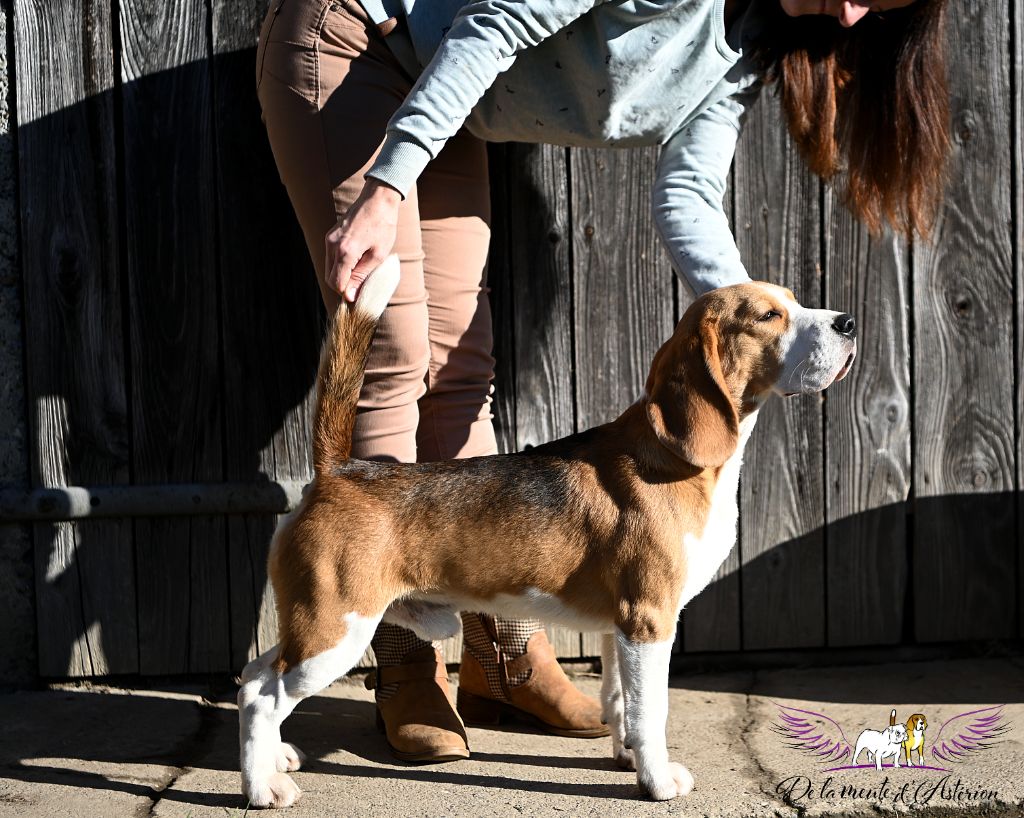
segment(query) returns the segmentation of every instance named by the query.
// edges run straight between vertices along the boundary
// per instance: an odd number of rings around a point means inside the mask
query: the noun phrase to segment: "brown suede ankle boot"
[[[530,638],[523,656],[507,659],[496,644],[493,649],[504,700],[495,698],[482,665],[467,649],[463,650],[457,699],[459,713],[467,724],[481,726],[496,725],[508,718],[527,721],[552,734],[570,737],[593,738],[609,735],[609,728],[601,722],[601,707],[596,700],[578,691],[561,668],[544,631],[537,631]],[[524,676],[528,672],[528,679],[515,685],[510,681]]]
[[[367,689],[394,687],[394,692],[382,700],[378,694],[377,725],[386,735],[392,754],[401,761],[433,763],[468,758],[470,754],[465,728],[452,702],[446,669],[441,654],[430,645],[407,654],[402,665],[380,667],[366,678]]]

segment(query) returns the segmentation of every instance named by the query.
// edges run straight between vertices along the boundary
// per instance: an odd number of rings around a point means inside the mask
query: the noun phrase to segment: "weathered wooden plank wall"
[[[1024,548],[1019,491],[1024,475],[1022,351],[1022,69],[1022,2],[958,3],[952,15],[953,72],[955,144],[949,197],[932,246],[871,238],[801,163],[781,125],[777,102],[767,93],[751,113],[738,152],[726,204],[750,273],[791,286],[803,302],[852,311],[860,323],[861,356],[849,378],[822,396],[773,401],[758,424],[741,487],[741,541],[716,580],[685,612],[677,646],[683,652],[888,644],[1019,636],[1024,628]],[[36,485],[308,479],[308,419],[322,317],[306,251],[270,157],[253,88],[256,39],[266,0],[118,0],[115,14],[91,4],[14,0],[19,169],[28,368]],[[655,237],[647,196],[658,152],[575,150],[546,146],[496,145],[491,149],[494,214],[490,282],[496,332],[496,426],[502,450],[521,449],[610,419],[638,396],[655,350],[689,302]],[[230,671],[274,642],[275,619],[264,568],[273,515],[146,519],[35,526],[40,672],[47,676]],[[593,638],[553,627],[554,642],[565,657],[597,655]],[[458,639],[445,646],[448,659],[458,660]]]
[[[1018,633],[1024,633],[1024,376],[1024,265],[1024,201],[1024,183],[1021,178],[1024,165],[1024,65],[1024,3],[1016,0],[1013,4],[1012,29],[1013,60],[1011,70],[1012,106],[1013,120],[1012,124],[1013,176],[1013,265],[1016,314],[1016,354],[1014,371],[1016,375],[1016,456],[1017,462],[1016,485],[1017,499]]]
[[[923,641],[1009,636],[1016,631],[1015,516],[1014,388],[1020,371],[1014,369],[1014,292],[1021,284],[1014,282],[1011,207],[1012,193],[1010,3],[1005,1],[957,3],[950,48],[960,66],[984,66],[983,70],[953,73],[954,172],[933,243],[915,248],[913,267],[915,442],[914,464],[915,522],[913,551],[915,632]]]
[[[14,9],[19,173],[27,369],[32,445],[32,481],[39,486],[128,483],[130,458],[121,265],[118,252],[119,216],[112,29],[109,7],[81,2],[53,4],[44,0],[17,0]],[[80,676],[136,672],[139,667],[132,523],[128,520],[34,526],[40,673],[50,676]]]

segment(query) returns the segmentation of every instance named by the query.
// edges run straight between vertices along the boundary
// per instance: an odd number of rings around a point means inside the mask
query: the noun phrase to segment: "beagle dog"
[[[643,395],[613,422],[519,453],[453,461],[403,464],[350,459],[352,431],[367,352],[378,320],[398,281],[398,262],[393,256],[367,278],[355,303],[338,307],[321,356],[313,440],[315,475],[298,508],[282,520],[273,538],[268,567],[279,611],[280,643],[244,668],[238,698],[243,792],[252,806],[291,806],[301,793],[286,771],[298,768],[302,755],[281,740],[280,725],[302,699],[315,694],[355,666],[382,619],[408,627],[428,641],[457,633],[460,609],[539,619],[603,634],[601,698],[617,764],[636,771],[641,790],[660,801],[690,792],[694,781],[684,766],[670,761],[666,745],[669,660],[680,609],[709,583],[735,542],[741,456],[760,407],[773,391],[786,395],[819,392],[848,373],[856,352],[856,326],[851,315],[800,306],[789,289],[764,283],[746,283],[713,291],[695,300],[654,359]]]
[[[907,737],[903,743],[906,766],[914,766],[911,759],[913,751],[917,750],[919,766],[924,766],[923,752],[925,733],[927,726],[927,720],[923,714],[917,713],[910,716],[906,723],[906,729]]]

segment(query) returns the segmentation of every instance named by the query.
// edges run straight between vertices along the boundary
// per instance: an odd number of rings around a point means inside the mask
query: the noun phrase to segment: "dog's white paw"
[[[305,754],[291,743],[286,742],[282,742],[279,747],[276,756],[276,768],[278,772],[284,772],[295,771],[300,769],[305,760]]]
[[[249,795],[249,806],[253,808],[284,808],[289,807],[296,803],[301,796],[301,791],[291,778],[282,771],[269,777],[263,786],[256,788]]]
[[[621,747],[614,751],[613,756],[614,762],[616,766],[624,770],[636,770],[635,758],[632,750]]]
[[[670,761],[665,771],[659,776],[651,778],[644,776],[639,777],[640,786],[653,800],[662,801],[688,794],[693,788],[694,783],[692,775],[683,765]]]

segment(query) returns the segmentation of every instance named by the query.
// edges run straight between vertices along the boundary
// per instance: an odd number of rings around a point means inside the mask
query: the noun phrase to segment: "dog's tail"
[[[896,722],[896,709],[892,709],[890,715],[889,726],[895,726]]]
[[[330,324],[321,354],[318,376],[318,392],[313,434],[313,458],[315,473],[319,478],[328,475],[333,468],[350,457],[358,396],[362,385],[368,352],[379,318],[396,288],[399,278],[399,264],[397,256],[391,255],[364,280],[355,303],[341,302]]]

